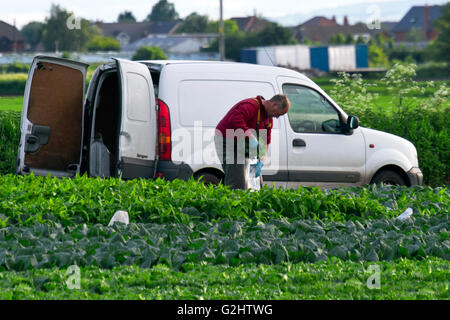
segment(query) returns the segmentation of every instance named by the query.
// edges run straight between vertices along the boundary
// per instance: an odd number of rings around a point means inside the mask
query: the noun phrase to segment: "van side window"
[[[324,97],[314,90],[303,86],[292,84],[285,84],[283,87],[283,93],[289,98],[291,105],[288,114],[290,125],[294,132],[301,133],[337,133],[341,132],[340,120],[338,112]]]

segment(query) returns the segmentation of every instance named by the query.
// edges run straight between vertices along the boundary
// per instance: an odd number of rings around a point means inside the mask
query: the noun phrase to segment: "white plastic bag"
[[[112,226],[115,222],[119,222],[123,223],[127,225],[129,224],[129,219],[128,212],[124,211],[116,211],[109,223],[108,226]]]
[[[256,169],[258,169],[254,166],[251,166],[258,162],[258,158],[253,158],[246,161],[246,172],[248,187],[248,189],[255,190],[260,190],[261,186],[261,182],[260,177],[261,176],[255,177]]]
[[[413,210],[411,208],[407,208],[404,212],[397,217],[398,220],[404,220],[408,218],[413,214]]]

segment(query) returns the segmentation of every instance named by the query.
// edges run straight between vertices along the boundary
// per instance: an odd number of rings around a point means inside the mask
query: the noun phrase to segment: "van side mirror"
[[[351,115],[347,118],[347,122],[344,128],[344,133],[347,134],[352,134],[354,129],[358,128],[359,126],[359,121],[358,117]]]

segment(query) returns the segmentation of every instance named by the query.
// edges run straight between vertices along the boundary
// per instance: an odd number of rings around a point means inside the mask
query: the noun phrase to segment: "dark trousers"
[[[241,189],[246,190],[248,186],[247,168],[249,165],[249,156],[244,144],[245,142],[241,140],[227,139],[221,136],[215,136],[214,140],[217,154],[222,165],[223,170],[225,174],[224,185],[230,186],[231,189]],[[260,181],[262,185],[262,175]]]

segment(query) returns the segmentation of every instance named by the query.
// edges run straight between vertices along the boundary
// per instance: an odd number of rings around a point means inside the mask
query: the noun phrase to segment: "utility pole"
[[[225,61],[225,43],[224,34],[223,15],[223,5],[222,1],[224,0],[220,0],[220,10],[219,29],[220,39],[219,43],[220,59],[221,61]]]

